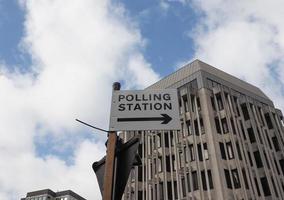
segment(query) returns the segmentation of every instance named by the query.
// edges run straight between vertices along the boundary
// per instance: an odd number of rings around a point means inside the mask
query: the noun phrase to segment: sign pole
[[[106,155],[105,168],[103,194],[103,200],[112,200],[113,192],[113,187],[115,187],[113,183],[114,183],[114,177],[115,155],[116,143],[117,139],[117,135],[115,131],[112,131],[108,133],[108,138]],[[120,89],[120,84],[119,82],[115,82],[114,84],[113,82],[113,91],[121,90]]]

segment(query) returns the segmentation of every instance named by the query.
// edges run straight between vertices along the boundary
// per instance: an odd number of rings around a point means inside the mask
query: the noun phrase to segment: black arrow
[[[142,121],[162,121],[161,125],[162,124],[168,124],[172,119],[169,115],[165,114],[161,114],[162,117],[147,117],[131,118],[117,118],[117,122],[127,122]]]

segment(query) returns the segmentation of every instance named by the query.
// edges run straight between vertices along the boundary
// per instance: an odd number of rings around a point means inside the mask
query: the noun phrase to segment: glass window
[[[210,98],[211,100],[211,104],[214,111],[216,110],[214,99],[215,98],[211,96]]]
[[[188,135],[192,135],[191,126],[191,121],[189,120],[187,121],[186,122],[188,133]]]
[[[201,144],[199,144],[197,145],[198,151],[198,153],[199,161],[203,161],[203,156],[201,146]]]
[[[195,133],[198,137],[200,134],[199,133],[199,129],[197,120],[194,120],[194,123]]]
[[[251,143],[257,142],[256,141],[256,140],[254,132],[252,128],[249,128],[247,129],[249,138]]]
[[[273,126],[269,113],[266,113],[265,115],[265,119],[267,123],[267,125],[269,129],[273,129]]]
[[[217,95],[216,93],[216,97],[219,111],[220,110],[223,110],[224,109],[223,102],[221,96],[221,95],[219,92]]]
[[[272,141],[276,152],[279,151],[280,151],[280,149],[278,141],[275,135],[273,138],[272,136]]]
[[[226,118],[222,118],[221,121],[224,134],[228,133],[229,131],[227,122]]]
[[[183,95],[182,97],[184,105],[185,112],[188,112],[189,111],[188,100],[187,95]]]
[[[192,180],[193,188],[194,192],[196,190],[198,190],[198,184],[197,171],[192,171]]]
[[[283,175],[284,173],[284,159],[283,159],[279,160],[279,161]]]
[[[249,120],[250,118],[249,113],[247,108],[246,103],[242,103],[244,104],[241,104],[241,108],[244,116],[244,120]]]
[[[204,159],[207,160],[209,159],[209,156],[208,152],[207,143],[203,143],[204,155]]]
[[[222,159],[226,160],[227,158],[226,157],[225,148],[223,143],[219,142],[219,145]]]
[[[263,164],[261,159],[260,152],[258,151],[256,151],[253,153],[254,155],[257,167],[258,168],[264,167],[263,166]]]
[[[188,186],[188,191],[191,192],[190,179],[190,174],[188,173],[186,174]]]
[[[228,188],[232,189],[232,184],[229,171],[230,170],[224,169],[225,176],[226,182]]]
[[[186,195],[186,190],[185,179],[183,176],[181,179],[182,190],[182,194],[184,198]]]
[[[221,134],[221,129],[218,117],[216,117],[215,120],[215,124],[217,133]]]
[[[213,181],[212,177],[211,170],[207,170],[208,174],[209,184],[210,189],[213,189]]]
[[[200,112],[201,109],[200,100],[198,96],[197,98],[197,107]]]
[[[239,159],[242,160],[242,157],[240,147],[238,142],[236,142],[236,145]]]
[[[237,169],[233,169],[232,172],[232,176],[234,185],[234,189],[235,187],[236,189],[241,187],[241,186],[238,173]]]
[[[259,180],[261,180],[261,182],[263,190],[265,196],[270,196],[271,194],[271,193],[268,182],[266,177],[263,177]]]
[[[237,135],[236,134],[236,131],[234,122],[232,118],[232,116],[230,119],[233,132],[233,134]]]
[[[228,158],[231,159],[235,158],[234,157],[234,153],[233,152],[232,143],[231,142],[227,142],[226,145],[228,154]]]
[[[190,161],[194,161],[195,160],[195,156],[194,151],[193,144],[190,144],[189,146],[190,160]]]
[[[205,171],[203,169],[201,172],[201,177],[203,190],[207,190],[206,177]]]

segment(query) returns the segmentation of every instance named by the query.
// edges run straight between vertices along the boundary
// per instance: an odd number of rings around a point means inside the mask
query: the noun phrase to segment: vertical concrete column
[[[215,199],[221,200],[225,200],[224,194],[223,191],[223,187],[221,179],[222,167],[218,161],[217,153],[216,150],[218,147],[214,134],[216,133],[213,123],[214,123],[214,114],[210,104],[209,105],[210,99],[210,94],[208,90],[204,88],[203,88],[199,90],[200,103],[201,105],[205,132],[206,132],[207,136],[209,156],[212,166],[212,175],[214,185],[215,195]]]

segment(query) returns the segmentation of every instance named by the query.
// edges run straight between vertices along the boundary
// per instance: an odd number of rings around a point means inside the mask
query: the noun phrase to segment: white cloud
[[[86,139],[74,147],[74,163],[70,166],[54,155],[50,155],[43,158],[37,156],[34,138],[40,134],[72,134],[80,134],[84,129],[73,120],[77,117],[107,129],[112,82],[120,80],[126,83],[125,88],[143,88],[156,81],[159,77],[143,57],[140,51],[144,44],[137,25],[129,19],[122,5],[113,3],[107,0],[67,0],[57,1],[35,0],[25,0],[20,2],[26,14],[25,27],[25,36],[21,45],[32,56],[33,64],[29,73],[23,74],[9,71],[7,66],[1,65],[0,70],[0,122],[0,158],[6,162],[0,162],[0,175],[0,199],[18,199],[24,196],[28,191],[46,188],[50,188],[55,190],[72,189],[88,199],[100,199],[99,191],[96,182],[96,178],[91,169],[92,162],[101,158],[105,151],[103,144]]]
[[[247,1],[243,0],[237,1],[213,0],[214,1],[194,0],[195,7],[201,14],[199,24],[195,29],[190,31],[190,35],[195,41],[196,52],[194,56],[208,63],[258,86],[275,102],[278,107],[284,108],[283,100],[284,72],[283,62],[284,54],[284,22],[283,20],[284,14],[282,10],[284,2],[280,1],[271,1],[267,2],[253,1]],[[273,73],[272,69],[278,73]]]

